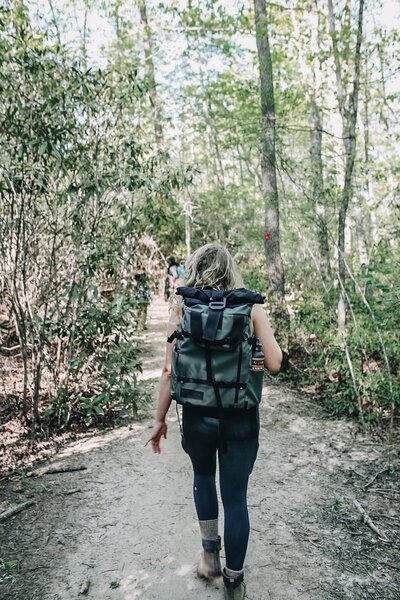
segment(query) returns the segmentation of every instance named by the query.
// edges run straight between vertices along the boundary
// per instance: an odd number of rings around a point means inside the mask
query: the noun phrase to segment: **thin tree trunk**
[[[361,205],[360,199],[356,198],[356,204],[353,211],[353,215],[356,228],[357,236],[357,242],[359,259],[361,271],[364,275],[366,272],[369,260],[368,255],[365,230],[364,226],[364,222]]]
[[[61,45],[61,38],[60,31],[58,25],[57,17],[52,0],[48,0],[48,2],[52,15],[52,23],[55,27],[57,40],[59,45]]]
[[[321,77],[319,60],[320,50],[318,31],[319,31],[319,16],[315,1],[313,5],[314,12],[310,14],[307,23],[311,33],[310,46],[307,56],[301,43],[302,36],[297,16],[292,9],[292,20],[299,59],[304,84],[306,100],[308,107],[308,121],[310,128],[311,191],[312,203],[316,225],[319,253],[319,272],[323,280],[325,287],[330,286],[332,281],[327,223],[326,218],[322,153],[322,111],[319,105],[319,93],[321,81]]]
[[[80,51],[81,49],[83,65],[87,68],[87,57],[88,59],[87,52],[87,23],[88,11],[87,6],[85,6],[83,22],[83,27],[81,30],[81,25],[76,10],[76,6],[74,6],[74,16],[78,31],[80,32],[81,38]]]
[[[153,61],[153,41],[147,15],[146,0],[138,0],[139,11],[143,29],[143,42],[145,58],[145,65],[146,73],[149,85],[149,95],[154,111],[154,127],[156,142],[159,149],[163,146],[163,132],[159,100],[156,86],[154,62]]]
[[[384,125],[387,132],[389,129],[389,122],[387,118],[385,118],[384,111],[384,107],[387,106],[386,91],[386,84],[384,72],[384,62],[381,44],[377,44],[377,48],[379,60],[380,68],[380,79],[381,87],[382,101],[380,104],[380,120]]]
[[[268,27],[265,0],[254,0],[255,15],[256,37],[259,61],[262,124],[261,141],[261,169],[263,183],[262,187],[265,204],[265,222],[264,243],[270,294],[273,305],[272,314],[275,321],[281,320],[287,321],[287,315],[284,303],[284,269],[280,250],[279,227],[279,203],[276,173],[275,135],[275,110],[272,65],[268,34]]]
[[[29,417],[28,396],[29,376],[28,353],[27,330],[25,317],[19,299],[18,292],[15,287],[10,287],[10,303],[15,325],[15,329],[19,342],[23,364],[23,387],[22,412],[26,425],[29,425]]]
[[[322,131],[323,127],[322,116],[322,111],[319,104],[320,97],[321,73],[320,57],[319,22],[320,18],[316,0],[313,5],[314,13],[312,17],[311,30],[311,52],[312,86],[309,109],[310,137],[312,171],[313,177],[312,190],[313,202],[317,227],[321,274],[324,280],[325,286],[330,286],[332,281],[332,273],[331,268],[325,204],[325,192],[322,155]]]
[[[364,118],[363,122],[364,130],[364,168],[366,183],[366,203],[367,209],[366,218],[363,214],[360,223],[360,227],[362,227],[364,238],[363,248],[360,247],[360,262],[362,272],[367,276],[371,253],[377,241],[376,212],[376,203],[373,182],[371,177],[369,147],[370,143],[369,130],[369,115],[370,87],[368,68],[368,62],[366,58],[365,64],[364,99]],[[370,284],[365,281],[363,291],[366,297],[370,298],[372,289]],[[366,260],[361,255],[361,251],[367,253]],[[367,238],[370,244],[365,243]]]
[[[191,253],[191,231],[192,211],[193,207],[192,203],[191,198],[184,203],[183,210],[185,218],[185,236],[186,256],[188,258]]]
[[[201,104],[204,118],[208,132],[209,143],[213,166],[213,170],[216,177],[217,186],[222,190],[224,189],[224,171],[219,148],[218,136],[210,115],[211,109],[211,101],[206,84],[203,63],[203,57],[200,50],[200,46],[199,35],[197,35],[197,55],[199,71],[199,78],[202,97]]]
[[[320,272],[325,284],[328,285],[332,282],[332,276],[330,260],[327,223],[326,222],[326,213],[324,199],[324,184],[322,154],[322,130],[321,111],[314,98],[313,98],[310,105],[308,118],[310,126],[310,148],[312,175],[312,197],[317,229],[319,253]]]
[[[336,29],[335,25],[332,0],[328,0],[328,17],[333,49],[338,95],[339,110],[342,118],[345,155],[345,172],[338,222],[338,278],[341,283],[338,287],[339,291],[338,312],[338,325],[340,334],[344,334],[346,319],[345,286],[346,271],[345,258],[345,232],[347,212],[353,193],[353,187],[352,183],[356,151],[356,130],[360,72],[361,46],[363,27],[364,0],[359,0],[359,7],[356,44],[354,60],[354,75],[352,89],[346,102],[346,94],[342,74]]]
[[[239,150],[239,147],[236,148],[237,159],[239,167],[238,178],[238,183],[243,189],[245,185],[244,181],[244,178],[243,163],[241,154]]]

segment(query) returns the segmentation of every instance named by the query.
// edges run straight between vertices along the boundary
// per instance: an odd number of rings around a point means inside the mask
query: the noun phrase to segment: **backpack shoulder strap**
[[[226,305],[226,299],[224,296],[222,291],[213,291],[212,296],[209,300],[208,304],[209,310],[205,326],[203,332],[203,339],[212,341],[215,340],[220,319],[221,318]]]

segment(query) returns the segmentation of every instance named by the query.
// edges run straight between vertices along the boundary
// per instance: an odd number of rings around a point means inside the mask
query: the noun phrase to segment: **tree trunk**
[[[154,127],[156,142],[159,149],[163,147],[163,133],[161,117],[161,113],[156,86],[154,65],[153,58],[153,43],[152,36],[148,21],[146,4],[146,0],[138,0],[138,4],[143,31],[143,42],[145,58],[145,66],[147,78],[149,85],[149,94],[154,113]]]
[[[287,314],[284,303],[284,275],[283,264],[280,250],[279,227],[279,203],[276,174],[275,135],[275,112],[272,64],[268,34],[268,29],[265,0],[254,0],[255,14],[256,38],[259,61],[262,124],[261,141],[261,159],[262,187],[265,204],[265,222],[264,243],[267,266],[267,272],[272,304],[272,315],[276,325],[277,320],[287,321]]]
[[[308,108],[308,121],[310,129],[311,192],[312,204],[316,226],[319,252],[317,267],[327,290],[332,281],[327,222],[326,224],[325,195],[322,154],[322,111],[319,104],[320,98],[321,77],[320,56],[321,51],[319,40],[319,17],[317,4],[315,0],[312,5],[313,12],[309,15],[306,26],[309,28],[311,37],[308,51],[306,52],[301,42],[303,37],[295,10],[292,10],[292,22],[295,34],[294,38],[298,54],[304,86],[306,101]]]
[[[197,43],[196,47],[197,51],[197,59],[199,70],[199,79],[202,98],[201,102],[202,110],[208,133],[210,153],[212,159],[213,173],[216,179],[216,184],[219,189],[223,190],[225,186],[224,181],[224,170],[219,149],[218,135],[210,114],[211,112],[211,100],[207,85],[206,79],[204,71],[204,67],[208,67],[204,63],[203,55],[200,50],[200,37],[198,34],[196,39]]]
[[[321,52],[319,36],[319,17],[317,4],[316,0],[313,4],[314,15],[311,16],[311,67],[312,71],[311,76],[312,81],[309,105],[310,143],[312,174],[312,193],[317,229],[320,265],[321,275],[326,286],[330,286],[332,282],[332,273],[331,268],[325,204],[325,192],[323,168],[322,153],[322,111],[320,107],[321,68],[319,56]]]
[[[369,260],[366,239],[366,235],[364,225],[364,220],[360,200],[361,199],[357,198],[353,212],[353,215],[357,237],[358,254],[359,258],[360,268],[363,275],[366,273]]]
[[[190,257],[191,251],[191,231],[192,211],[193,207],[191,199],[190,199],[185,202],[183,206],[183,210],[185,218],[185,238],[186,254],[186,258]]]
[[[328,235],[324,197],[324,184],[322,154],[322,130],[321,111],[314,98],[312,98],[309,110],[308,118],[310,126],[310,147],[312,178],[312,196],[313,206],[317,228],[319,255],[319,264],[321,276],[326,286],[330,285],[332,281],[332,275],[330,261]]]
[[[367,211],[366,216],[362,213],[361,206],[359,208],[360,212],[359,229],[360,233],[363,237],[359,237],[359,246],[360,264],[362,273],[367,275],[371,252],[372,252],[377,241],[376,224],[376,203],[373,184],[370,169],[370,162],[369,147],[370,143],[369,128],[369,113],[370,91],[370,85],[368,69],[368,60],[365,58],[364,104],[364,118],[363,122],[364,130],[364,168],[366,183],[366,203]],[[367,298],[371,297],[372,288],[365,280],[363,291]],[[365,242],[368,238],[369,243]],[[357,214],[355,218],[357,220]]]
[[[360,72],[361,46],[363,27],[364,0],[359,0],[359,7],[356,44],[354,60],[354,72],[353,85],[347,101],[344,82],[343,82],[339,50],[334,17],[332,0],[328,0],[328,17],[333,49],[338,95],[339,110],[342,118],[344,147],[345,151],[345,172],[338,222],[338,286],[339,290],[338,313],[338,325],[340,334],[344,334],[346,319],[345,284],[346,274],[345,237],[346,218],[349,204],[352,198],[353,190],[352,182],[356,152],[356,130]]]

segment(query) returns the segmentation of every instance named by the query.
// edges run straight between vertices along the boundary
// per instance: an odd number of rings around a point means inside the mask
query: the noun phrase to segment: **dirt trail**
[[[80,582],[89,578],[90,586],[87,597],[99,600],[153,600],[222,599],[221,582],[210,585],[198,580],[194,574],[199,551],[199,535],[191,493],[191,469],[189,460],[180,447],[179,430],[175,412],[170,410],[168,439],[163,443],[161,456],[157,456],[143,446],[150,433],[151,419],[144,420],[70,445],[49,464],[86,465],[86,470],[62,474],[44,475],[15,486],[15,503],[32,497],[37,504],[3,523],[0,558],[4,561],[21,559],[20,573],[1,572],[0,597],[6,600],[71,600],[79,597]],[[249,493],[251,532],[246,571],[249,600],[314,600],[375,598],[380,600],[400,598],[398,551],[400,546],[398,509],[400,496],[394,482],[398,472],[398,456],[394,447],[359,432],[355,423],[328,420],[317,406],[285,389],[272,386],[264,390],[261,418],[262,422],[259,456],[253,472]],[[148,330],[145,334],[146,348],[144,378],[152,386],[155,395],[164,352],[166,305],[158,299],[151,308]],[[357,499],[370,515],[382,536],[386,535],[389,541],[385,542],[362,521],[352,499]],[[370,479],[389,465],[388,470]]]

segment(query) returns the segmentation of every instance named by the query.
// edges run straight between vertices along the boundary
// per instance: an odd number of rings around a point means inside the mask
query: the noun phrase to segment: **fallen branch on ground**
[[[10,353],[10,354],[16,350],[22,351],[20,345],[16,345],[11,347],[3,346],[0,347],[0,352],[3,353]]]
[[[364,521],[378,536],[382,541],[388,542],[390,541],[376,526],[373,522],[371,518],[365,510],[361,505],[355,498],[353,502],[356,507],[362,515],[364,519]]]
[[[374,488],[370,488],[368,491],[375,494],[378,494],[386,498],[387,498],[391,499],[395,501],[399,501],[400,497],[399,493],[393,490],[388,489]]]
[[[79,471],[88,469],[83,465],[79,466],[51,467],[34,471],[28,474],[28,476],[40,476],[48,474],[54,474],[72,472]]]
[[[81,492],[81,488],[77,488],[69,490],[63,492],[64,495],[69,495],[79,492]]]
[[[10,508],[0,514],[0,522],[9,518],[20,512],[25,509],[31,506],[36,503],[32,500],[30,500],[23,503]]]
[[[390,470],[390,468],[392,467],[388,466],[386,467],[380,471],[379,471],[363,486],[364,490],[368,488],[376,479],[379,475],[384,473]]]

